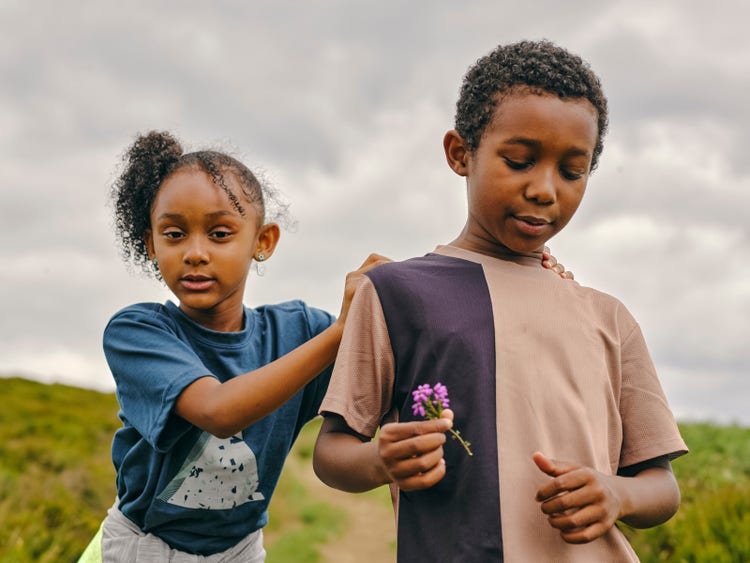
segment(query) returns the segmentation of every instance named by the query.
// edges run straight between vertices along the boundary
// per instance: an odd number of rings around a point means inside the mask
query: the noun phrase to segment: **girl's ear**
[[[146,229],[144,233],[144,240],[149,258],[152,260],[155,258],[155,253],[152,233],[152,229]]]
[[[280,236],[280,229],[278,224],[274,223],[267,223],[260,227],[257,237],[257,242],[256,247],[254,250],[253,256],[256,261],[263,261],[268,259],[273,253],[278,243]]]
[[[448,164],[453,171],[460,176],[467,176],[468,172],[468,162],[470,154],[462,137],[456,130],[450,130],[444,135],[443,144],[445,154]]]

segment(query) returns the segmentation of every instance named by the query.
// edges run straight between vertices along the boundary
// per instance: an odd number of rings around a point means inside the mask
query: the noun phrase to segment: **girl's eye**
[[[225,239],[231,236],[232,232],[231,231],[221,230],[216,230],[211,233],[211,237],[218,239]]]
[[[533,165],[533,161],[518,161],[505,157],[504,159],[506,163],[511,169],[516,170],[525,170]]]
[[[183,235],[184,234],[180,231],[176,230],[170,230],[168,231],[164,231],[163,236],[167,238],[168,239],[172,239],[174,240],[182,237]]]

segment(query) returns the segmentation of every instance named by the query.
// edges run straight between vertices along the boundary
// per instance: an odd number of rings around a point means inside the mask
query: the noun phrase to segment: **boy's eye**
[[[565,179],[570,180],[579,180],[585,175],[585,171],[570,170],[562,168],[561,170],[561,174]]]
[[[520,161],[511,159],[507,157],[504,157],[505,162],[511,169],[516,170],[525,170],[533,165],[533,161]]]

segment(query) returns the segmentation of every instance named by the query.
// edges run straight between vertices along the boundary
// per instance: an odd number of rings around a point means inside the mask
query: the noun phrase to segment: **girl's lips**
[[[180,282],[185,289],[192,291],[203,291],[208,289],[213,283],[213,279],[209,278],[199,277],[186,277],[180,279]]]

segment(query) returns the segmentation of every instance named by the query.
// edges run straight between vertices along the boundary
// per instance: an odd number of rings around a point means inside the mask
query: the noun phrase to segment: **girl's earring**
[[[159,264],[158,265],[158,260],[157,258],[153,258],[151,262],[154,269],[158,270]]]
[[[256,271],[259,276],[263,276],[265,272],[265,265],[260,263],[265,260],[265,256],[263,253],[259,253],[256,257]]]

